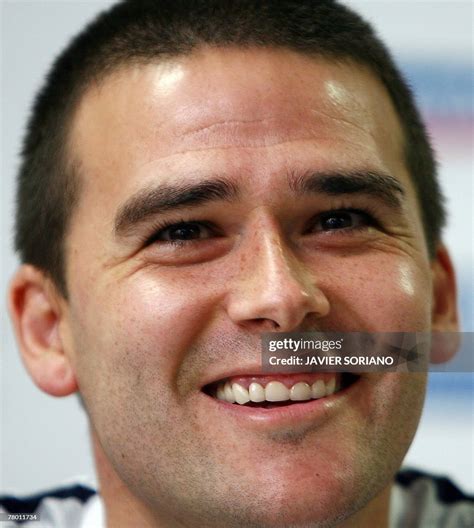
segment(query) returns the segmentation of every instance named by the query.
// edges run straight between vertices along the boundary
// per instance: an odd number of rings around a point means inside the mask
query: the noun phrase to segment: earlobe
[[[63,347],[60,331],[60,325],[63,315],[61,308],[60,296],[50,279],[41,271],[30,265],[22,265],[16,273],[11,282],[9,292],[9,308],[23,362],[36,385],[45,392],[54,396],[65,396],[77,391],[77,384],[73,366]]]
[[[455,273],[450,257],[446,248],[442,245],[437,248],[436,255],[432,262],[433,292],[432,323],[432,329],[433,333],[431,355],[430,359],[432,363],[441,363],[449,361],[458,351],[460,343]]]

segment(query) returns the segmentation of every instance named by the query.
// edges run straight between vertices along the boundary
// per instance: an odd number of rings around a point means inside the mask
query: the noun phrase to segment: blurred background
[[[441,180],[446,196],[450,217],[445,239],[453,256],[458,278],[461,317],[464,331],[473,331],[473,152],[473,4],[469,1],[377,1],[344,1],[365,16],[376,28],[391,50],[410,82],[431,134],[440,165]],[[75,397],[53,398],[41,393],[27,376],[19,357],[6,311],[1,308],[1,372],[0,491],[23,494],[79,479],[94,486],[95,480],[85,416]],[[0,299],[5,299],[7,283],[17,264],[12,248],[14,181],[22,135],[32,99],[53,59],[71,36],[84,26],[85,22],[113,2],[109,1],[41,1],[3,0],[1,4],[1,167],[0,189],[1,239]],[[474,414],[473,393],[474,379],[472,373],[431,373],[426,406],[416,438],[406,458],[405,464],[451,477],[468,492],[474,492]]]

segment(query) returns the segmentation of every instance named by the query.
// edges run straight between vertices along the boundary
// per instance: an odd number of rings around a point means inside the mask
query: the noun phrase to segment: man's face
[[[83,186],[67,240],[67,279],[70,295],[65,327],[81,393],[103,449],[118,475],[140,500],[169,519],[191,519],[200,526],[278,526],[342,518],[383,490],[400,464],[415,431],[422,404],[425,380],[424,375],[380,374],[363,375],[351,386],[327,398],[277,407],[239,405],[218,400],[211,394],[217,381],[270,382],[260,376],[260,333],[272,331],[428,331],[432,310],[430,269],[412,185],[403,161],[401,128],[384,88],[361,66],[332,64],[283,51],[207,50],[163,64],[123,68],[87,92],[75,118],[71,141]]]

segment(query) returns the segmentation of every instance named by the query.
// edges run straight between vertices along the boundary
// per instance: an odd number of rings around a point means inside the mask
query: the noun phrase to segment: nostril
[[[256,324],[261,327],[265,326],[272,330],[275,330],[279,328],[279,324],[275,321],[271,319],[265,318],[257,318],[252,321]]]

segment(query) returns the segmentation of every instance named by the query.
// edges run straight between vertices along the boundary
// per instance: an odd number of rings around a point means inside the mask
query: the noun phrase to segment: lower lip
[[[360,391],[362,377],[360,377],[349,386],[327,397],[298,403],[293,403],[286,406],[269,408],[259,407],[251,407],[244,405],[234,404],[206,395],[205,396],[209,403],[225,418],[233,418],[245,425],[261,427],[285,427],[309,422],[315,425],[322,424],[331,418],[343,408],[350,404]]]

